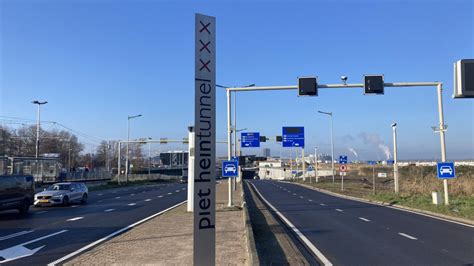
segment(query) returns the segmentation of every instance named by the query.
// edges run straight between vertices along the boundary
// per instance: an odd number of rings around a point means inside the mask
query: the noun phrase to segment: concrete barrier
[[[145,174],[129,174],[128,180],[131,182],[136,181],[159,181],[157,180],[166,181],[176,181],[180,180],[180,176],[175,176],[160,174],[149,174],[151,175]],[[120,181],[125,183],[126,179],[125,175],[120,175]],[[116,174],[112,180],[112,181],[116,182],[117,180],[117,176]]]

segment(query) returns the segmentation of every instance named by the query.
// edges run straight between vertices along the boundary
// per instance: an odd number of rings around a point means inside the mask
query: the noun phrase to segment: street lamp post
[[[317,151],[318,147],[313,148],[315,149],[315,155],[314,153],[315,163],[315,181],[316,183],[319,182],[318,173],[318,166]]]
[[[37,104],[38,105],[37,110],[37,120],[36,139],[36,143],[35,154],[35,158],[38,158],[39,156],[39,151],[40,139],[39,141],[40,133],[40,106],[49,103],[46,101],[41,101],[43,102],[36,100],[32,101],[33,104]]]
[[[399,181],[398,174],[397,155],[397,135],[396,131],[397,123],[394,123],[390,126],[392,126],[393,132],[393,136],[394,154],[394,170],[393,168],[394,174],[394,187],[395,193],[399,194]]]
[[[130,133],[130,120],[134,118],[137,118],[143,116],[140,114],[138,115],[132,116],[128,116],[127,125],[127,137],[126,154],[126,165],[125,169],[126,179],[126,183],[128,183],[129,167],[129,151]]]
[[[334,151],[333,134],[333,114],[332,112],[328,112],[318,111],[318,113],[319,113],[331,116],[330,117],[331,131],[331,158],[332,172],[332,176],[333,182],[335,182],[334,167]]]
[[[151,181],[150,177],[151,179],[151,143],[148,143],[148,176]],[[153,138],[149,137],[148,140],[150,140]]]

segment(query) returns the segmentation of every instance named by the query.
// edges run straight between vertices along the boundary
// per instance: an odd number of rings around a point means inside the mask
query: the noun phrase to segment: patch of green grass
[[[383,202],[405,206],[418,209],[425,210],[446,215],[468,219],[470,220],[474,220],[474,197],[461,197],[463,196],[455,197],[450,197],[450,205],[447,206],[443,204],[435,205],[432,203],[432,199],[430,195],[397,195],[393,193],[382,193],[375,195],[368,195],[364,197],[370,199]]]

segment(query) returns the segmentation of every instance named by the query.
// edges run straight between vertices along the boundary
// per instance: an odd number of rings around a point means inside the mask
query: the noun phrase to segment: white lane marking
[[[147,199],[143,201],[148,202],[152,200],[150,199]]]
[[[130,196],[134,196],[136,194],[133,193],[131,194],[130,195]]]
[[[133,206],[137,204],[135,203],[132,203],[128,204],[128,206]]]
[[[182,188],[182,190],[186,190],[186,188]]]
[[[319,259],[325,266],[332,266],[332,263],[322,254],[320,250],[318,250],[314,244],[298,229],[281,213],[271,204],[266,200],[253,183],[249,182],[253,187],[259,196],[277,215],[286,223],[288,227],[292,229],[306,245]]]
[[[322,206],[326,206],[326,204],[322,203],[319,204]]]
[[[367,222],[370,222],[370,220],[362,217],[358,217],[359,219]]]
[[[65,221],[74,221],[79,220],[85,218],[83,217],[74,217],[76,218],[71,218]]]
[[[103,212],[110,212],[116,210],[114,209],[108,209]]]
[[[76,255],[97,245],[112,238],[117,235],[132,228],[145,222],[153,218],[171,210],[187,202],[186,201],[186,200],[179,203],[164,210],[154,214],[139,221],[127,226],[112,233],[103,238],[100,239],[73,252],[48,264],[48,266],[53,266],[61,263]]]
[[[158,197],[158,198],[162,198],[164,196],[161,195],[159,196]]]
[[[1,237],[0,236],[0,241],[12,238],[23,235],[33,232],[34,232],[34,230],[30,230],[28,231],[22,231],[8,235]]]
[[[335,209],[336,211],[343,212],[343,210],[339,209]]]
[[[314,200],[308,199],[309,202],[312,202]]]
[[[404,233],[399,232],[398,234],[405,237],[413,240],[417,240],[417,238]]]
[[[72,208],[78,207],[78,205],[71,205],[73,206],[69,206]]]
[[[395,206],[391,206],[385,205],[378,203],[370,202],[360,199],[354,197],[350,197],[343,195],[322,190],[318,190],[318,192],[319,192],[332,196],[344,199],[349,200],[360,202],[377,206],[380,206],[397,210],[411,213],[424,216],[435,219],[464,226],[472,228],[474,228],[474,224],[469,224],[448,219],[440,217],[425,213],[410,210]],[[314,189],[310,188],[310,189],[315,190],[317,189]],[[295,183],[298,185],[300,184]]]
[[[98,194],[98,196],[102,196],[104,194]]]
[[[298,195],[295,193],[293,193],[293,195]]]
[[[114,198],[116,199],[120,199],[122,197],[118,196],[116,197]]]
[[[41,211],[39,212],[34,213],[36,214],[40,214],[48,212],[46,211]]]
[[[2,250],[0,250],[0,255],[3,259],[5,259],[0,262],[3,263],[30,256],[34,254],[44,247],[45,247],[45,245],[38,247],[34,249],[30,249],[23,246],[48,238],[68,231],[69,230],[63,230],[55,233],[38,238],[18,245]]]
[[[168,195],[172,195],[174,193],[167,193]]]
[[[176,190],[175,192],[180,192],[180,190]]]
[[[301,196],[299,197],[302,199],[305,197]]]

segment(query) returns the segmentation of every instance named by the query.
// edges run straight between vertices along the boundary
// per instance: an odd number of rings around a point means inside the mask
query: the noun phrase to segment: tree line
[[[60,162],[63,168],[75,168],[79,167],[100,168],[105,168],[109,170],[117,168],[118,148],[118,141],[101,141],[97,146],[95,151],[85,151],[85,145],[81,143],[76,135],[68,131],[55,129],[49,130],[41,129],[40,136],[39,154],[58,154]],[[25,126],[15,129],[0,124],[0,156],[19,157],[35,157],[36,149],[36,125]],[[134,143],[129,146],[130,153],[130,157],[135,169],[146,166],[146,159],[143,154],[142,148],[142,144]],[[122,164],[123,168],[125,164],[125,157],[126,149],[125,144],[122,144],[121,150]]]

